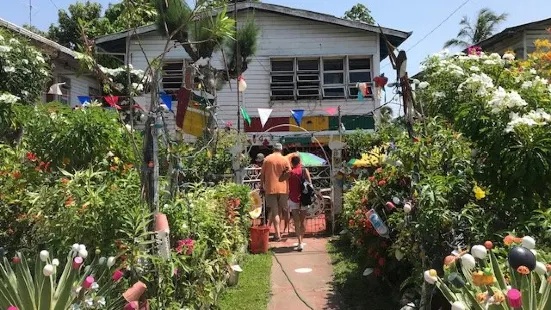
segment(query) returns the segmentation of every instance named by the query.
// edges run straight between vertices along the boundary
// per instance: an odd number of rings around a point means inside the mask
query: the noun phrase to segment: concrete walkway
[[[271,299],[268,306],[268,310],[306,310],[310,309],[297,295],[291,283],[293,283],[299,295],[315,310],[330,309],[340,309],[338,296],[332,290],[331,282],[332,280],[332,267],[329,256],[326,249],[328,238],[315,238],[313,237],[304,239],[306,244],[305,249],[301,252],[294,251],[293,249],[297,242],[296,238],[289,238],[283,237],[282,242],[270,243],[275,256],[273,260],[271,278]],[[283,271],[287,272],[288,279]]]

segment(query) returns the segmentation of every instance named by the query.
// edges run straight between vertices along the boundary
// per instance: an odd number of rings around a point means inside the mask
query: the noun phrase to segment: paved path
[[[267,310],[306,310],[310,309],[299,299],[292,286],[282,270],[282,266],[289,278],[302,298],[315,310],[330,309],[340,309],[337,296],[332,290],[331,282],[332,280],[332,267],[329,256],[326,249],[328,238],[315,238],[313,237],[305,239],[306,246],[303,252],[297,252],[293,250],[296,242],[296,238],[291,238],[285,239],[281,242],[270,244],[275,255],[273,259],[271,279],[271,299]]]

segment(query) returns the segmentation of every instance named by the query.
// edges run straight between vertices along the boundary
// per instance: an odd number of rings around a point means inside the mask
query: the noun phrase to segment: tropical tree
[[[444,45],[444,47],[458,46],[464,48],[474,45],[492,36],[496,30],[499,24],[507,19],[508,14],[504,13],[499,15],[488,8],[482,8],[478,14],[475,23],[472,23],[467,15],[463,17],[459,24],[461,28],[456,38],[448,40]]]
[[[368,24],[375,24],[375,20],[374,19],[371,15],[371,11],[364,5],[360,3],[359,3],[355,5],[354,5],[351,9],[345,12],[344,18],[346,19],[364,22]]]

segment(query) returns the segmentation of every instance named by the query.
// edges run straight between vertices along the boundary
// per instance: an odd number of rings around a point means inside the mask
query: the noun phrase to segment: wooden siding
[[[290,118],[290,110],[299,108],[305,110],[304,117],[327,117],[324,108],[341,106],[342,115],[352,114],[356,115],[366,113],[380,104],[371,98],[361,102],[355,99],[327,100],[270,101],[270,59],[276,57],[292,57],[355,56],[367,56],[372,58],[371,70],[373,78],[379,74],[380,69],[379,46],[379,38],[378,34],[325,23],[317,22],[289,16],[250,10],[239,13],[238,20],[242,21],[254,17],[261,30],[257,52],[252,58],[247,71],[243,74],[248,86],[242,97],[242,104],[252,119],[258,118],[257,108],[273,108],[271,118]],[[143,69],[147,68],[147,61],[142,51],[142,47],[149,61],[163,52],[166,40],[156,33],[141,35],[139,41],[135,39],[130,43],[131,62],[135,68]],[[220,128],[229,120],[237,127],[237,105],[236,82],[232,81],[218,92],[218,102],[219,108],[217,113]],[[167,53],[166,59],[187,59],[188,55],[180,46]],[[212,58],[213,65],[220,69],[224,68],[221,55],[216,53]],[[264,130],[270,128],[268,123]],[[273,130],[284,132],[289,130]],[[254,125],[250,129],[259,127]]]
[[[541,28],[543,29],[537,29],[529,30],[525,31],[525,39],[527,50],[527,55],[535,50],[535,44],[534,44],[537,39],[550,39],[551,41],[551,36],[549,32],[546,31],[548,30]],[[551,22],[547,27],[547,28],[551,27]]]
[[[61,77],[69,79],[71,84],[70,95],[70,105],[73,107],[79,104],[78,96],[89,96],[89,88],[92,87],[101,90],[101,87],[97,79],[93,77],[84,75],[77,75],[77,69],[68,68],[64,68],[64,64],[56,63],[56,67],[52,71],[52,75],[57,82],[61,81]]]

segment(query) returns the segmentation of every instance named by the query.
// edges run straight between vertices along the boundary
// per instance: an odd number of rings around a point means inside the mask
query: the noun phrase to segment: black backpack
[[[305,168],[302,168],[302,172],[301,176],[300,185],[301,194],[300,199],[301,206],[308,206],[312,205],[315,201],[316,198],[314,189],[312,184],[308,182],[305,176]]]

